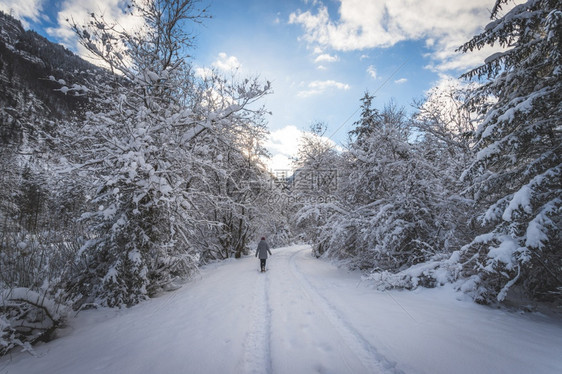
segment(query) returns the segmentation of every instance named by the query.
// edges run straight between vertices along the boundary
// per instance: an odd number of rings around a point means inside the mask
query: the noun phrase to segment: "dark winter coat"
[[[272,254],[269,248],[269,247],[268,243],[264,240],[261,240],[258,245],[256,251],[256,255],[257,257],[258,255],[259,259],[267,259],[269,253],[270,256]]]

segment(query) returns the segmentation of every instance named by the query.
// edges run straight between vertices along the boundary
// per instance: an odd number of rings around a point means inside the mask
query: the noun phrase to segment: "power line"
[[[384,81],[381,84],[373,93],[373,96],[388,83],[388,82],[397,72],[401,70],[404,65],[410,60],[410,56],[397,68],[393,71],[391,75]],[[337,133],[354,115],[359,111],[361,107],[358,107],[328,138],[332,140],[333,141],[332,137],[337,134]]]

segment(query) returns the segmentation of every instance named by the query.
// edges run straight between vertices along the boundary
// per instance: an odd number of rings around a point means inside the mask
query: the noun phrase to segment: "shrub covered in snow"
[[[31,352],[31,345],[39,340],[47,341],[51,339],[56,328],[62,324],[68,308],[69,302],[64,291],[64,280],[72,256],[68,256],[69,251],[64,249],[65,244],[55,241],[58,236],[48,235],[33,237],[21,234],[12,236],[2,236],[0,243],[0,267],[2,271],[0,275],[0,355],[7,353],[13,348],[19,346]]]
[[[31,345],[40,340],[47,341],[51,339],[55,330],[63,321],[66,309],[62,304],[49,298],[45,292],[41,294],[28,288],[20,287],[8,289],[0,289],[0,356],[8,352],[13,348],[19,346],[28,351],[32,352]]]

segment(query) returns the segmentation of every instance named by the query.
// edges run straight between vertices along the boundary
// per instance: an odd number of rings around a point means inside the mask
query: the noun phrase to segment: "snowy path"
[[[277,281],[273,282],[270,290],[274,324],[272,342],[276,367],[283,373],[324,373],[328,372],[339,373],[399,373],[394,364],[379,353],[360,333],[341,317],[337,310],[309,281],[306,274],[298,264],[304,262],[309,253],[307,249],[298,251],[288,251],[279,253],[279,259],[276,258],[274,275]]]
[[[38,359],[21,352],[0,359],[0,373],[52,374],[125,373],[137,374],[148,373],[288,373],[428,373],[562,373],[562,321],[535,315],[519,315],[483,307],[467,301],[459,301],[450,289],[419,290],[412,292],[378,292],[361,283],[358,275],[340,270],[329,264],[313,258],[305,245],[274,249],[265,274],[257,272],[258,262],[254,257],[228,261],[205,268],[200,279],[188,283],[181,289],[126,310],[99,310],[79,313],[57,340],[37,347]]]

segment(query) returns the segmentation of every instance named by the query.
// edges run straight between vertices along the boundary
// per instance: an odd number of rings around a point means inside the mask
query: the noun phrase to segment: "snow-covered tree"
[[[549,299],[558,296],[562,293],[562,123],[562,10],[560,0],[531,0],[514,7],[502,16],[501,12],[508,0],[497,0],[490,16],[495,19],[486,26],[484,31],[462,46],[461,51],[468,52],[489,45],[499,44],[505,50],[487,57],[483,65],[464,74],[466,78],[489,78],[482,85],[472,91],[470,99],[471,108],[480,112],[484,117],[475,134],[475,158],[462,175],[467,184],[466,195],[477,200],[481,214],[476,218],[480,225],[480,234],[453,256],[459,266],[459,275],[467,281],[462,288],[472,293],[476,300],[483,302],[504,300],[513,287],[519,286],[529,297]]]
[[[473,138],[478,117],[477,113],[471,112],[465,104],[470,90],[475,88],[474,84],[465,84],[461,80],[450,78],[445,78],[429,91],[424,100],[416,104],[417,111],[414,116],[414,126],[422,137],[433,137],[447,148],[447,154],[461,164],[463,169],[471,154],[471,147],[473,143]]]
[[[438,165],[431,160],[431,148],[410,142],[410,124],[404,110],[391,103],[380,112],[372,107],[372,97],[368,93],[362,98],[361,117],[350,134],[351,139],[346,151],[339,157],[341,161],[337,164],[332,160],[327,160],[333,165],[338,165],[338,187],[333,200],[325,204],[305,205],[300,211],[299,221],[316,225],[314,241],[317,247],[317,253],[348,260],[350,266],[379,271],[384,270],[394,272],[424,261],[441,252],[451,230],[447,222],[447,190],[440,182],[441,175]]]
[[[447,241],[447,245],[443,250],[447,252],[468,240],[472,234],[472,229],[468,224],[474,212],[474,201],[460,195],[465,186],[458,178],[461,173],[472,160],[474,140],[475,125],[479,119],[478,113],[469,110],[466,104],[468,94],[475,84],[466,84],[460,80],[451,78],[446,78],[429,91],[424,101],[417,103],[417,110],[412,119],[413,132],[418,135],[415,144],[425,160],[430,163],[439,170],[439,178],[431,183],[436,183],[448,191],[444,196],[448,205],[447,211],[449,216],[447,220],[451,226],[450,237]]]
[[[345,179],[352,209],[348,221],[353,222],[355,247],[361,252],[358,256],[368,268],[395,271],[426,260],[441,250],[440,236],[434,233],[445,225],[439,219],[439,205],[443,200],[445,192],[439,182],[440,174],[438,168],[427,160],[418,147],[409,142],[410,130],[408,120],[402,110],[391,104],[381,112],[376,111],[368,120],[372,123],[368,126],[359,125],[360,132],[351,132],[356,135],[355,141],[351,143],[349,155],[351,164],[349,176]]]
[[[313,244],[314,255],[321,255],[326,251],[320,235],[329,217],[339,210],[335,204],[338,198],[338,187],[342,177],[342,171],[346,167],[342,164],[343,159],[332,141],[324,136],[326,129],[326,125],[320,122],[312,125],[309,132],[304,133],[299,140],[297,158],[294,162],[295,174],[289,179],[289,187],[293,210],[296,217],[294,232],[300,232],[301,238]]]
[[[211,117],[226,110],[226,114],[213,123],[212,130],[202,134],[194,144],[193,152],[196,156],[194,166],[201,177],[192,180],[192,187],[201,193],[201,198],[196,205],[207,223],[198,227],[199,234],[195,240],[203,249],[203,260],[223,259],[234,256],[238,257],[247,251],[248,244],[253,239],[257,224],[265,219],[263,205],[261,201],[269,183],[268,176],[261,160],[268,154],[263,145],[268,132],[262,120],[267,111],[262,107],[250,110],[244,108],[252,105],[261,97],[269,91],[269,83],[262,84],[256,79],[246,79],[234,84],[235,78],[229,80],[214,75],[207,78],[198,91],[199,99],[195,100],[195,110],[209,111],[203,117]]]
[[[214,173],[222,176],[229,166],[220,167],[220,161],[227,158],[226,149],[237,150],[235,140],[247,122],[247,107],[269,90],[269,85],[246,79],[240,86],[217,84],[211,87],[197,82],[184,56],[192,42],[185,21],[199,21],[206,12],[196,9],[194,1],[173,1],[146,0],[131,3],[130,11],[144,22],[138,29],[124,29],[92,13],[90,23],[84,26],[72,25],[82,44],[95,56],[102,59],[115,74],[111,80],[100,80],[98,84],[87,89],[95,107],[87,113],[85,120],[65,128],[69,146],[66,159],[74,181],[82,178],[90,188],[89,210],[81,216],[88,228],[87,240],[80,250],[76,271],[70,285],[71,293],[83,299],[78,303],[93,302],[113,306],[134,304],[163,289],[170,287],[176,279],[188,276],[198,266],[201,250],[194,239],[201,234],[198,230],[205,225],[215,226],[222,224],[208,217],[208,204],[218,204],[207,192]]]

